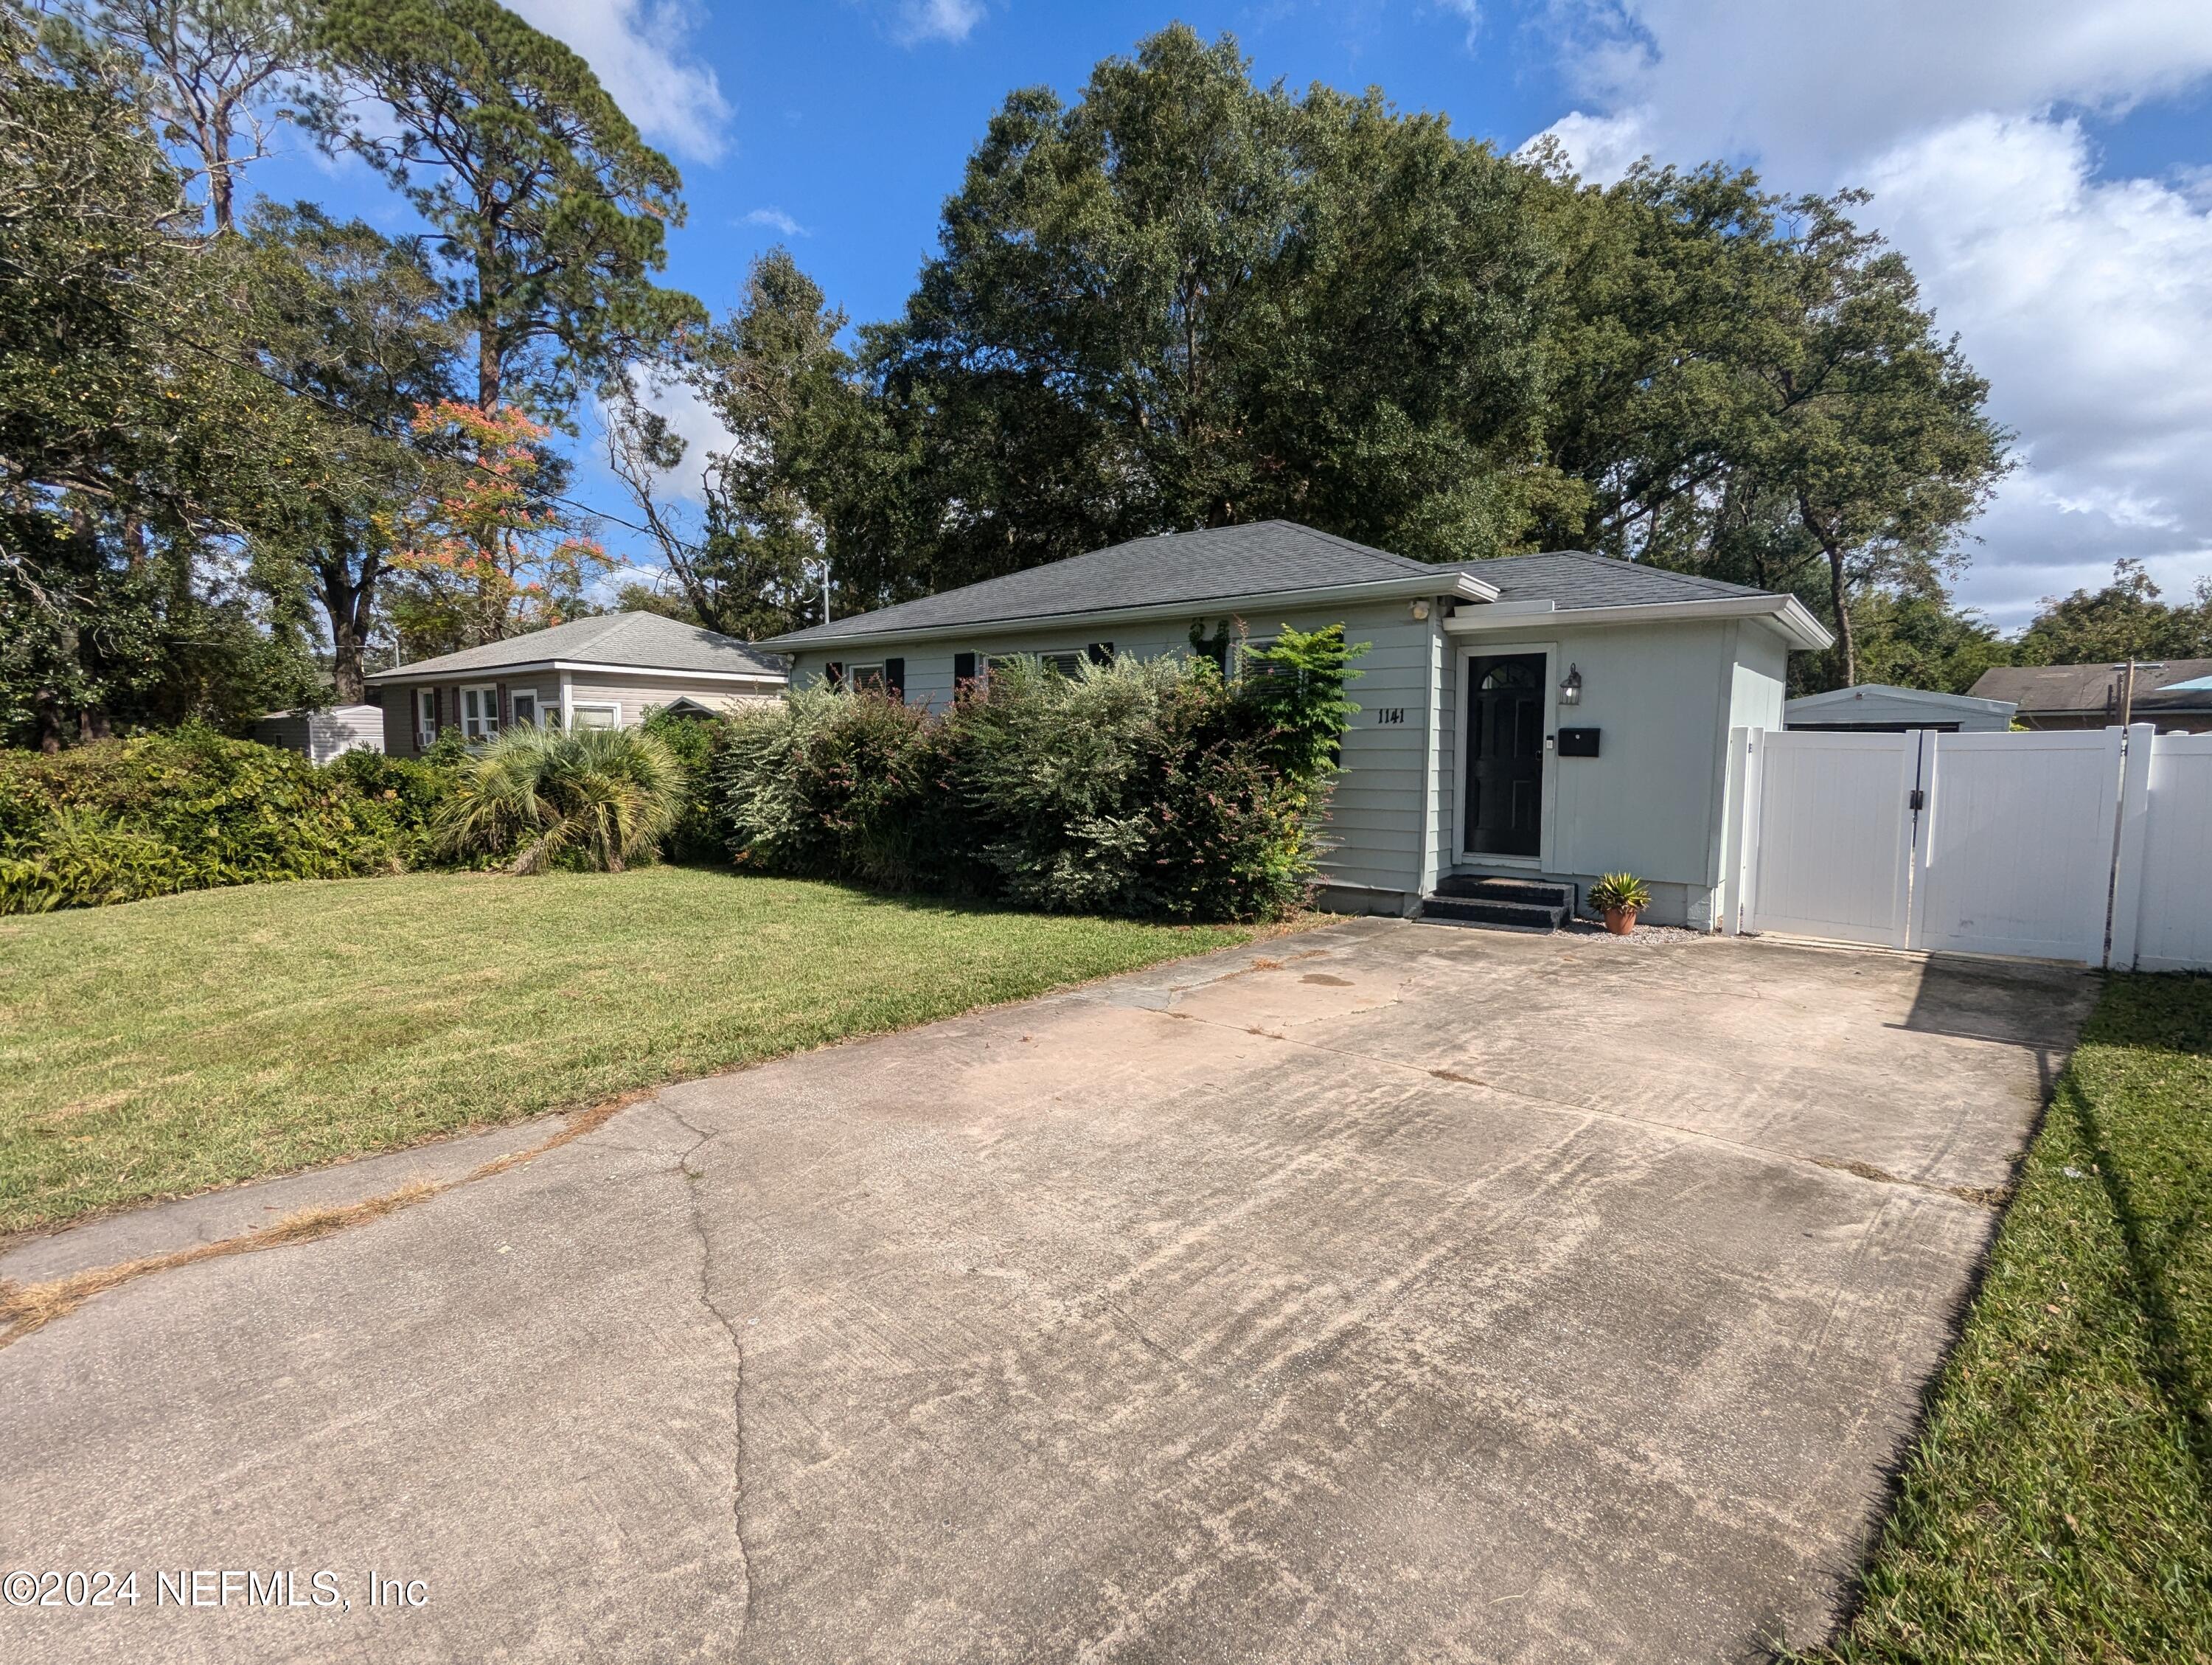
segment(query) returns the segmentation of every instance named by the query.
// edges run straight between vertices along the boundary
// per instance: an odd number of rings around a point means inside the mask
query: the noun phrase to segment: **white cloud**
[[[1553,0],[1551,13],[1573,88],[1609,117],[1633,114],[1659,155],[1754,155],[1782,175],[1824,174],[1971,112],[2026,113],[2063,101],[2111,110],[2184,89],[2212,71],[2212,8],[2200,0],[1854,0],[1849,3],[1776,3],[1776,0]]]
[[[665,417],[672,431],[685,442],[684,453],[677,469],[657,476],[658,490],[677,502],[697,506],[704,505],[704,474],[709,454],[726,452],[736,443],[735,436],[724,426],[710,405],[687,384],[635,383],[645,405]],[[605,421],[604,405],[599,412],[600,422]]]
[[[986,11],[982,0],[900,0],[896,34],[907,45],[937,39],[954,43],[963,42],[981,20]]]
[[[746,223],[770,228],[787,237],[809,237],[812,233],[781,208],[770,206],[752,210],[744,216]]]
[[[724,125],[731,113],[712,68],[699,60],[690,38],[697,13],[685,0],[509,0],[514,9],[530,23],[560,39],[585,58],[604,86],[645,136],[685,159],[709,162],[718,160],[725,149]]]
[[[1991,382],[1994,414],[2019,432],[2021,465],[1978,531],[1984,540],[1967,593],[2014,615],[2042,594],[2102,577],[2118,556],[2142,557],[2172,588],[2212,569],[2212,380],[2203,345],[2212,339],[2212,213],[2179,190],[2152,179],[2097,180],[2093,151],[2075,122],[1982,114],[1893,148],[1865,169],[1875,216],[1911,258],[1942,323],[1960,331],[1970,357]]]
[[[1434,0],[1435,9],[1457,17],[1464,25],[1466,43],[1469,50],[1473,50],[1480,33],[1483,17],[1482,0]]]
[[[2104,581],[2117,556],[2139,556],[2172,591],[2212,568],[2212,197],[2204,172],[2178,169],[2171,180],[2104,179],[2081,124],[2053,106],[2113,110],[2187,88],[2212,73],[2212,8],[2197,0],[1875,0],[1853,6],[1776,6],[1761,0],[1626,0],[1607,10],[1566,0],[1553,11],[1571,80],[1589,103],[1549,130],[1593,178],[1614,179],[1641,154],[1685,164],[1724,155],[1753,161],[1778,189],[1822,189],[1861,183],[1875,193],[1863,214],[1909,257],[1943,329],[1958,331],[1968,358],[1990,380],[1993,415],[2017,431],[2020,466],[1982,520],[1962,598],[2008,625],[2024,622],[2040,596]]]

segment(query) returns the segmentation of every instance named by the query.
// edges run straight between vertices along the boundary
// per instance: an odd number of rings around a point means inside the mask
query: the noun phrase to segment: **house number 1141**
[[[1406,720],[1405,708],[1381,708],[1376,710],[1376,721],[1378,725],[1402,725]]]

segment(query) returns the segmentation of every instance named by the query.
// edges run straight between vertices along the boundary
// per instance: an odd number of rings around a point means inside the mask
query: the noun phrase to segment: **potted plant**
[[[1638,914],[1650,905],[1650,896],[1647,884],[1633,874],[1623,872],[1605,875],[1590,886],[1587,896],[1589,908],[1603,915],[1608,933],[1624,936],[1633,931]]]

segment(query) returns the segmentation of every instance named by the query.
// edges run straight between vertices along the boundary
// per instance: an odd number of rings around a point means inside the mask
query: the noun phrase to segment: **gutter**
[[[1524,629],[1538,616],[1545,625],[1595,626],[1750,618],[1770,624],[1798,647],[1814,649],[1831,647],[1835,638],[1794,596],[1755,595],[1717,598],[1705,600],[1582,608],[1528,609],[1480,608],[1462,611],[1443,622],[1449,634],[1462,635],[1497,629]]]
[[[949,621],[925,625],[872,630],[857,629],[825,637],[799,631],[757,643],[758,647],[783,653],[823,651],[957,636],[963,639],[1031,633],[1038,630],[1186,618],[1203,609],[1255,612],[1261,607],[1293,609],[1331,604],[1443,596],[1479,603],[1492,602],[1500,592],[1496,586],[1466,573],[1435,572],[1357,584],[1218,597],[991,621]]]

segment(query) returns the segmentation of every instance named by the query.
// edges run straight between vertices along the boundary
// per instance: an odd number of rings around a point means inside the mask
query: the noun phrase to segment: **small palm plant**
[[[636,729],[512,728],[462,764],[459,781],[441,814],[437,834],[446,852],[461,859],[488,856],[505,860],[514,874],[534,873],[557,866],[616,872],[650,854],[682,813],[685,778],[682,767],[665,743]]]
[[[1589,907],[1605,916],[1608,931],[1625,935],[1633,928],[1638,915],[1650,905],[1650,893],[1645,882],[1633,874],[1624,872],[1605,875],[1591,884],[1587,896]]]

